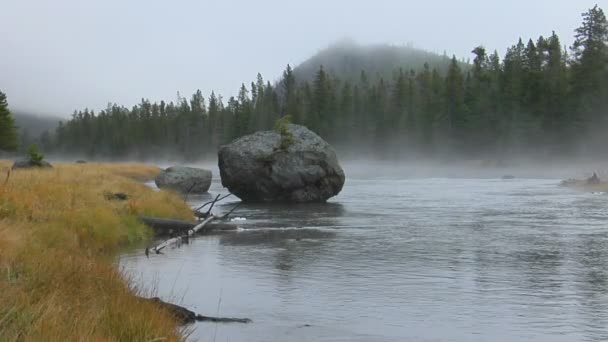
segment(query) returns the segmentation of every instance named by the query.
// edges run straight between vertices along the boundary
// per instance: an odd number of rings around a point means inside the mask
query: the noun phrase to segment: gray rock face
[[[33,161],[30,159],[25,159],[21,160],[15,161],[12,167],[13,170],[20,169],[44,168],[48,169],[53,168],[51,164],[45,161],[38,162],[38,163]]]
[[[281,150],[281,135],[275,131],[263,131],[239,138],[231,143],[220,148],[219,155],[219,165],[222,183],[230,192],[247,202],[323,202],[339,193],[344,185],[345,175],[339,164],[334,150],[327,142],[305,127],[297,125],[289,125],[288,130],[293,134],[293,143],[285,150]]]
[[[155,179],[156,185],[160,188],[168,188],[183,193],[202,194],[207,192],[211,184],[212,175],[211,171],[203,169],[181,166],[172,166],[162,171]]]

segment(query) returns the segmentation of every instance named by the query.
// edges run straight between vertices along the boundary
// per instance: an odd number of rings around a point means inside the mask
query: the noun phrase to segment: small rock
[[[181,166],[172,166],[163,171],[156,177],[155,182],[159,188],[166,188],[174,190],[184,194],[190,193],[193,194],[203,194],[207,192],[211,185],[212,175],[211,171],[203,169]]]
[[[124,193],[115,193],[108,192],[104,193],[104,198],[105,196],[106,200],[126,200],[128,199],[128,195]]]
[[[575,179],[565,179],[567,180],[563,180],[560,182],[560,186],[572,186],[577,184],[579,182]]]
[[[48,169],[53,168],[51,164],[45,161],[35,162],[30,159],[25,159],[23,160],[15,161],[12,167],[13,170],[20,169],[26,169],[39,168]]]

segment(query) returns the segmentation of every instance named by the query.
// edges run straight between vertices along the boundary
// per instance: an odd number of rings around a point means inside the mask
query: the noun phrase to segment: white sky
[[[375,0],[371,1],[321,0],[293,1],[283,0],[223,1],[185,0],[0,0],[0,89],[7,94],[11,108],[67,117],[74,109],[92,108],[98,110],[113,102],[130,106],[139,102],[141,98],[174,100],[178,91],[187,98],[198,88],[208,95],[213,89],[227,96],[234,94],[242,82],[248,84],[259,72],[272,82],[278,78],[287,63],[297,64],[337,39],[351,37],[360,43],[382,43],[403,44],[410,43],[419,48],[468,58],[473,47],[482,44],[490,50],[498,49],[501,53],[518,39],[548,35],[555,30],[566,46],[572,43],[573,30],[581,24],[581,13],[597,4],[608,11],[608,0],[516,0],[484,1],[480,0],[440,1]]]

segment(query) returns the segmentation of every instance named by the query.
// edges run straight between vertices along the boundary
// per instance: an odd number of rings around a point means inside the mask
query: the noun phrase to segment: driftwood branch
[[[223,220],[225,219],[240,206],[240,203],[239,203],[236,205],[229,211],[225,214],[221,216],[218,217],[218,219]]]
[[[140,216],[139,220],[154,230],[156,236],[182,235],[187,233],[187,231],[195,227],[199,222],[194,222],[175,219],[155,218],[157,217]],[[237,229],[236,225],[225,223],[216,223],[217,220],[224,219],[226,215],[217,217],[214,221],[209,224],[208,229],[210,231],[220,231],[235,230]]]
[[[221,201],[226,198],[232,195],[230,193],[218,199],[217,197],[213,200],[205,203],[201,205],[201,206],[195,209],[195,212],[197,212],[202,209],[208,205],[213,204],[213,203]],[[219,198],[219,195],[218,196]]]
[[[204,218],[208,217],[211,213],[211,211],[216,202],[219,200],[220,196],[220,194],[218,194],[215,199],[211,204],[209,208],[206,213],[205,212]]]
[[[184,203],[188,203],[187,202],[189,195],[196,185],[198,185],[199,182],[195,182],[197,181],[193,182],[191,186],[189,188],[186,194],[184,199]]]
[[[188,229],[185,233],[177,237],[173,237],[161,243],[150,249],[146,247],[146,255],[148,256],[150,251],[160,254],[163,249],[171,245],[178,244],[185,242],[187,243],[190,237],[200,231],[206,232],[210,230],[207,226],[210,222],[218,218],[225,218],[233,212],[238,206],[236,206],[226,214],[220,217],[217,217],[211,214],[211,210],[216,202],[220,200],[220,195],[218,194],[208,210],[204,220],[197,224],[193,227]],[[175,220],[157,219],[153,220],[144,217],[143,222],[149,222],[146,224],[154,224],[158,225],[169,224],[173,224],[173,223],[185,225]],[[213,225],[210,225],[211,228]]]
[[[152,248],[151,250],[157,254],[160,254],[161,250],[171,245],[179,243],[186,241],[191,236],[195,234],[202,229],[210,222],[216,218],[211,214],[209,217],[194,227],[188,230],[186,234],[181,236],[175,237],[167,240]]]
[[[152,298],[141,298],[141,299],[152,303],[165,310],[171,314],[180,324],[190,324],[196,321],[206,321],[222,323],[251,323],[251,320],[247,318],[236,318],[214,317],[199,315],[194,312],[183,307],[178,305],[162,301],[159,297],[154,297]]]
[[[155,236],[159,236],[180,235],[185,234],[189,230],[196,226],[197,222],[193,222],[175,219],[158,218],[156,217],[140,216],[138,219],[149,227],[153,229]]]

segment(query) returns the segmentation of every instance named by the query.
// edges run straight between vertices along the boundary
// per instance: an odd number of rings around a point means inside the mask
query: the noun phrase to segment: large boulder
[[[160,188],[168,188],[183,193],[202,194],[207,192],[211,184],[212,175],[211,171],[203,169],[181,166],[172,166],[162,171],[155,179],[156,185]]]
[[[345,181],[345,174],[338,162],[335,151],[327,142],[305,127],[291,124],[287,126],[287,136],[276,131],[263,131],[242,137],[227,145],[222,146],[219,151],[219,166],[222,183],[230,192],[247,202],[323,202],[339,193]]]
[[[28,169],[39,168],[48,169],[53,168],[51,164],[45,161],[41,161],[37,162],[32,160],[28,158],[29,159],[26,159],[15,161],[12,167],[13,170],[20,169]]]

